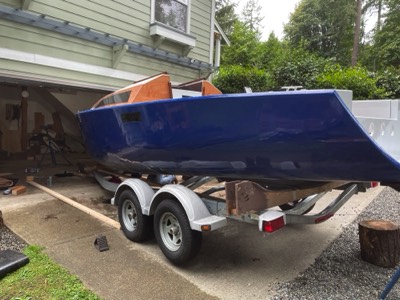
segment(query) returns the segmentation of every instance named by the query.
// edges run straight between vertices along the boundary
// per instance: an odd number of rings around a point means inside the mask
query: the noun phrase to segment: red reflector
[[[314,220],[315,223],[320,223],[325,221],[332,217],[335,214],[333,213],[329,213]]]
[[[263,221],[263,227],[262,227],[264,232],[273,232],[281,228],[285,225],[283,216],[282,216],[278,218],[270,221]]]
[[[371,188],[378,187],[380,183],[376,181],[374,181],[369,184],[371,184]]]

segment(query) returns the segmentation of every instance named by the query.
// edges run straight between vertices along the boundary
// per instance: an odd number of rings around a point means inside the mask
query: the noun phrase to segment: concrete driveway
[[[84,213],[28,185],[27,193],[17,196],[0,196],[0,205],[6,225],[29,243],[45,246],[48,254],[59,263],[78,276],[86,285],[104,299],[268,299],[273,296],[276,285],[292,279],[308,267],[348,223],[379,194],[382,188],[371,189],[366,193],[355,195],[330,221],[317,225],[304,225],[288,226],[271,235],[259,232],[256,226],[230,220],[227,227],[203,235],[203,246],[198,256],[188,265],[183,268],[174,267],[165,259],[154,240],[141,244],[132,243],[126,239],[121,231],[114,229]],[[105,203],[113,195],[101,189],[92,178],[67,177],[55,179],[52,189],[70,198],[86,204],[115,218],[115,208]],[[105,234],[111,250],[100,252],[92,245],[98,234]],[[327,199],[336,196],[339,192],[331,192]]]

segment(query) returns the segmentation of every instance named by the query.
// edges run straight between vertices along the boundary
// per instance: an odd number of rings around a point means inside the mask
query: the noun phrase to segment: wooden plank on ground
[[[104,215],[77,202],[59,193],[52,190],[33,181],[28,181],[27,183],[47,193],[68,204],[82,211],[111,226],[117,229],[120,229],[120,223]]]

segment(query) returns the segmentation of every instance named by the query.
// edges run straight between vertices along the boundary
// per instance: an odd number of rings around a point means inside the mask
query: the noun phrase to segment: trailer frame
[[[142,179],[121,177],[122,183],[109,182],[110,172],[102,170],[94,175],[97,180],[104,188],[116,192],[110,203],[118,207],[119,222],[126,237],[134,242],[142,242],[155,234],[159,246],[166,257],[174,264],[181,265],[192,259],[200,249],[201,241],[201,232],[212,231],[228,225],[228,219],[250,223],[257,225],[258,229],[266,233],[272,233],[289,224],[318,224],[328,220],[354,195],[360,192],[364,192],[371,187],[371,183],[332,182],[322,183],[318,186],[299,189],[272,189],[264,187],[257,183],[249,181],[236,181],[221,183],[216,178],[207,176],[195,176],[175,184],[162,185]],[[308,213],[327,193],[334,189],[338,189],[343,191],[316,213]],[[286,210],[281,210],[280,205],[294,202],[293,208]],[[217,194],[225,190],[225,198]],[[112,178],[119,175],[112,173]]]

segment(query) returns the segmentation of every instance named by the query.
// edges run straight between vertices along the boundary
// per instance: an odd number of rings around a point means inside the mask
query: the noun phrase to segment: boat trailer
[[[360,192],[365,192],[368,188],[377,186],[379,183],[364,183],[330,182],[313,187],[298,189],[270,189],[250,181],[234,181],[222,183],[213,177],[201,176],[195,176],[185,180],[180,180],[178,184],[169,184],[163,185],[143,179],[121,177],[117,174],[103,170],[95,172],[95,177],[102,187],[116,193],[110,202],[118,207],[118,214],[121,228],[127,238],[135,242],[141,242],[151,237],[153,232],[164,255],[173,263],[179,265],[185,263],[196,255],[200,248],[201,240],[201,232],[215,230],[227,225],[227,218],[257,225],[260,231],[267,233],[272,233],[290,224],[319,224],[329,219],[354,195]],[[334,189],[342,192],[317,213],[311,212],[318,201],[322,199],[326,194]]]

